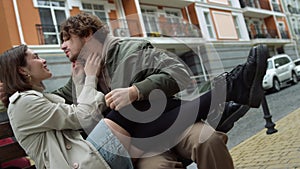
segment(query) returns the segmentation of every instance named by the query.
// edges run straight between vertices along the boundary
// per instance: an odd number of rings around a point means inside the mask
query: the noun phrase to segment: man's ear
[[[28,76],[29,74],[27,68],[23,67],[19,67],[18,70],[19,73],[23,75]]]
[[[84,38],[86,43],[88,41],[93,37],[93,31],[91,29],[89,32],[89,35]]]

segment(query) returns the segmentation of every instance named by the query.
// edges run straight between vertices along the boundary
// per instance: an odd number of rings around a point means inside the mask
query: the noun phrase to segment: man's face
[[[81,50],[86,42],[86,39],[88,38],[80,38],[79,36],[71,34],[70,38],[68,39],[63,38],[63,42],[61,46],[61,48],[64,52],[71,62],[75,62],[76,61]]]

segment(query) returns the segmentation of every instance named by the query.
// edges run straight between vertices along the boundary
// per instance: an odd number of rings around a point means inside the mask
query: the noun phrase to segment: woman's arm
[[[78,106],[65,104],[59,101],[60,97],[53,95],[49,97],[45,94],[35,91],[29,91],[22,93],[18,93],[12,97],[10,113],[12,117],[16,122],[17,125],[22,126],[22,129],[34,132],[43,130],[50,130],[57,129],[55,130],[72,129],[78,129],[82,128],[90,130],[102,117],[101,112],[106,109],[104,101],[104,95],[96,90],[97,76],[99,68],[100,64],[94,63],[97,62],[97,56],[92,54],[87,60],[84,69],[84,71],[87,76],[85,77],[84,84],[82,90],[79,95],[77,102],[78,102]]]

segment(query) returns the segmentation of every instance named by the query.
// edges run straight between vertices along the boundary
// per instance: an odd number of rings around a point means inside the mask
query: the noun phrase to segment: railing
[[[279,37],[278,32],[277,34],[277,30],[263,29],[256,30],[258,29],[254,30],[256,31],[250,31],[249,29],[249,33],[250,39],[259,39],[261,38],[266,39],[270,38],[268,39],[278,39]],[[289,39],[289,36],[288,31],[280,31],[281,37],[281,39]]]
[[[282,31],[284,30],[280,31],[281,37],[283,39],[289,39],[289,35],[288,31]]]
[[[182,20],[177,23],[161,22],[163,21],[153,23],[158,27],[158,31],[152,32],[146,32],[148,37],[202,37],[200,30],[195,26]],[[133,19],[115,19],[117,20],[110,19],[106,19],[109,20],[109,28],[112,34],[117,37],[126,37],[141,36],[142,32],[140,28],[140,25],[138,21]],[[38,35],[39,43],[40,45],[51,44],[60,44],[59,34],[60,30],[59,26],[55,25],[36,24],[36,28]]]
[[[252,0],[239,0],[242,8],[249,7],[253,8],[262,9],[270,10],[269,6],[268,2],[269,3],[268,1]]]
[[[259,29],[260,30],[256,29],[255,31],[251,31],[250,29],[249,33],[250,39],[266,38],[278,38],[277,31],[275,30]]]
[[[155,21],[144,23],[146,30],[150,30],[150,28],[147,28],[147,25],[156,25],[156,31],[150,31],[146,32],[148,37],[202,37],[201,31],[200,31],[198,27],[197,27],[192,24],[188,23],[182,19],[179,19],[178,22],[174,23],[173,23],[166,21]]]

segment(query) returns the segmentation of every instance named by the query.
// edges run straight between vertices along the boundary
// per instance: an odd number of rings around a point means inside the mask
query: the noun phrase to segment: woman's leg
[[[98,151],[108,164],[109,164],[112,169],[133,169],[133,165],[131,161],[131,159],[126,148],[125,147],[114,133],[118,130],[122,134],[126,135],[126,131],[125,131],[107,120],[102,119],[96,126],[88,136],[86,140],[90,142]],[[113,131],[110,127],[114,128]]]

